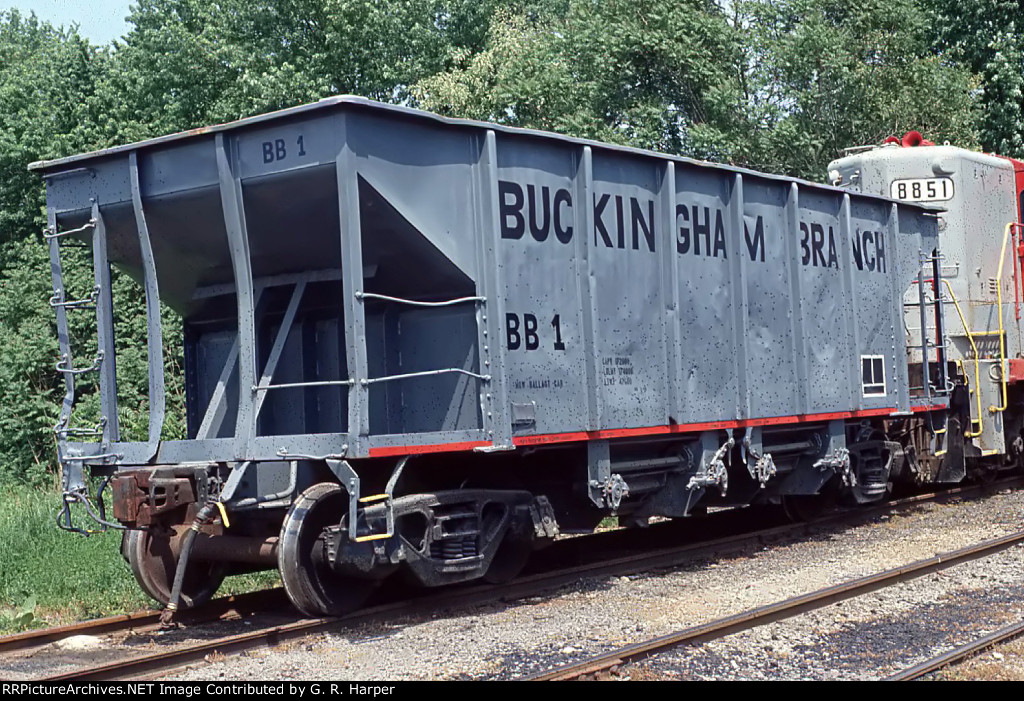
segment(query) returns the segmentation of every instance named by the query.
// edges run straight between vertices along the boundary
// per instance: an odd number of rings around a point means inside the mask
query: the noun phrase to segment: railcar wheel
[[[784,495],[781,500],[781,506],[786,516],[791,522],[798,523],[810,521],[820,517],[825,511],[827,507],[825,498],[821,495]]]
[[[332,570],[324,552],[324,529],[337,524],[348,509],[348,497],[338,484],[331,483],[319,483],[305,490],[290,507],[283,521],[279,542],[278,561],[280,574],[287,594],[293,605],[303,613],[310,616],[337,616],[350,612],[363,604],[376,587],[379,582],[340,576]]]
[[[839,498],[838,480],[834,479],[824,485],[818,494],[802,495],[783,495],[781,499],[781,506],[787,518],[796,523],[811,521],[820,517],[837,506]]]
[[[161,604],[167,604],[170,600],[177,562],[175,551],[172,547],[172,541],[183,535],[187,526],[178,526],[173,536],[154,535],[148,531],[128,531],[123,542],[123,552],[137,581],[145,593]],[[211,599],[218,589],[227,573],[228,567],[226,563],[207,562],[190,559],[184,577],[179,605],[181,609],[197,607]]]
[[[506,538],[499,546],[483,578],[487,583],[502,584],[511,580],[519,574],[527,564],[533,548],[530,541],[522,539]]]

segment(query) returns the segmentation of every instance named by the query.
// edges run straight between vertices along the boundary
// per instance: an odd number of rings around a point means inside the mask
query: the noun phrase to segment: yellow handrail
[[[1005,254],[1008,240],[1014,225],[1012,221],[1005,227],[1000,258],[999,270],[997,276],[997,297],[999,328],[1000,352],[1000,373],[1002,392],[1002,406],[991,405],[988,411],[995,413],[1005,411],[1008,405],[1007,396],[1007,388],[1008,382],[1006,368],[1005,337],[1003,321],[1002,290],[1002,278],[1005,260]]]

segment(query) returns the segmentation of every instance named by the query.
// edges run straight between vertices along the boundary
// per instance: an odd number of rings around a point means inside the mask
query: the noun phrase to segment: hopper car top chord
[[[854,151],[828,166],[832,186],[535,131],[442,117],[353,97],[336,97],[311,105],[32,166],[47,182],[48,244],[65,395],[56,429],[65,495],[61,525],[77,531],[71,507],[125,533],[122,550],[144,590],[171,610],[207,600],[227,573],[277,566],[293,604],[310,615],[335,614],[357,606],[382,580],[400,571],[423,585],[514,577],[532,550],[563,531],[590,530],[609,513],[640,526],[653,516],[682,517],[716,504],[780,503],[799,516],[835,496],[860,503],[881,500],[896,483],[959,482],[971,472],[1013,469],[1024,451],[1021,433],[1020,226],[1024,170],[1020,162],[923,142],[918,134]],[[146,436],[128,436],[119,424],[114,318],[131,312],[112,295],[111,265],[134,280],[145,299],[150,419]],[[181,315],[184,336],[187,439],[166,439],[162,304]],[[94,287],[77,296],[65,289],[66,245],[74,240],[91,248]],[[68,318],[77,313],[96,320],[91,344],[72,343]],[[113,500],[112,519],[87,490],[87,474],[106,476],[100,490]],[[100,417],[82,424],[82,394],[99,393]]]

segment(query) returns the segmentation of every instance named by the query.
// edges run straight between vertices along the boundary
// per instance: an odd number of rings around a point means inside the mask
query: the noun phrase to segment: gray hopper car
[[[50,249],[65,398],[56,430],[65,491],[65,526],[73,529],[69,506],[78,503],[107,525],[127,528],[122,549],[144,590],[173,609],[210,598],[225,574],[253,567],[278,567],[292,602],[307,614],[335,614],[357,605],[386,577],[401,569],[424,585],[514,576],[532,549],[563,531],[591,529],[609,513],[640,526],[653,516],[681,517],[712,504],[780,503],[800,514],[831,492],[862,503],[882,498],[895,479],[920,479],[913,453],[932,452],[930,480],[957,481],[965,471],[955,428],[943,445],[954,382],[930,335],[941,338],[942,308],[929,293],[940,275],[935,208],[751,171],[538,132],[451,119],[347,96],[285,111],[32,166],[46,179]],[[149,435],[128,441],[118,423],[118,378],[112,319],[123,312],[111,291],[111,263],[135,280],[146,299],[149,365]],[[176,311],[184,322],[187,440],[166,440],[161,303]],[[84,241],[92,250],[95,290],[80,300],[65,291],[63,244]],[[102,408],[99,423],[75,426],[76,387],[91,377]],[[96,345],[73,349],[68,316],[96,313]],[[116,524],[92,506],[85,476],[106,475]],[[926,330],[914,359],[903,298],[909,288]]]

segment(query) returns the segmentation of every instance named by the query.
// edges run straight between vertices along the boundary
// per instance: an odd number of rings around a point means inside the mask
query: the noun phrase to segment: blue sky
[[[124,19],[129,13],[130,0],[0,0],[0,9],[15,8],[24,13],[34,11],[38,17],[56,26],[78,24],[80,33],[96,44],[105,44],[116,38],[120,37],[129,29]]]

